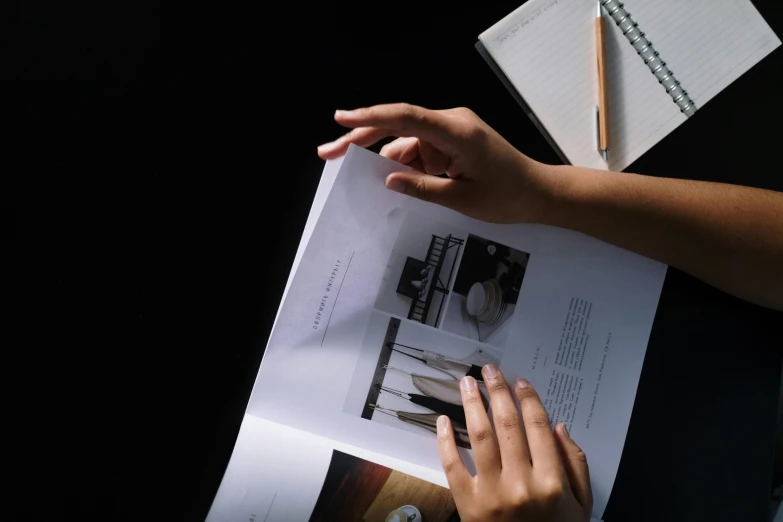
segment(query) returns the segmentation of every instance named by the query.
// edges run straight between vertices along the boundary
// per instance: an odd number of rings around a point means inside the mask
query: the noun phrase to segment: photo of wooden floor
[[[401,506],[410,505],[415,506],[421,513],[423,522],[455,522],[460,520],[450,491],[440,486],[342,452],[334,451],[322,489],[309,522],[330,522],[337,520],[344,522],[384,522],[388,514]]]

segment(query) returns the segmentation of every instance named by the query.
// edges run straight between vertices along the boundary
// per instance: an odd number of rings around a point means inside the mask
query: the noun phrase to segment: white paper
[[[334,449],[429,481],[447,487],[442,481],[440,475],[412,464],[324,438],[250,415],[245,415],[232,456],[207,518],[207,522],[279,522],[308,521],[322,488]]]
[[[654,44],[656,50],[665,60],[677,79],[685,88],[698,107],[701,107],[781,44],[780,40],[749,0],[663,0],[652,2],[641,0],[629,0],[624,2],[627,9],[632,12],[635,20]]]
[[[281,301],[285,301],[290,286],[298,267],[305,248],[311,236],[316,223],[336,178],[338,172],[343,160],[344,156],[327,162],[322,173],[306,223],[303,232],[292,266]],[[276,324],[280,309],[279,308],[273,325],[273,329]]]
[[[437,482],[444,484],[434,434],[374,411],[371,421],[360,416],[372,377],[391,320],[400,319],[399,342],[461,361],[474,360],[479,349],[496,361],[509,380],[524,376],[536,386],[554,422],[563,420],[588,456],[592,476],[596,516],[603,513],[619,463],[650,330],[666,270],[665,265],[574,232],[540,225],[493,225],[473,220],[450,210],[385,190],[383,177],[406,167],[351,145],[311,235],[280,310],[248,408],[249,414],[418,466],[440,477]],[[476,239],[470,258],[479,258],[477,272],[496,265],[485,261],[500,252],[515,264],[526,264],[514,311],[498,326],[497,341],[481,342],[439,320],[440,328],[411,322],[394,303],[400,263],[409,257],[424,257],[420,240],[415,235],[450,234],[464,242],[452,275],[440,277],[451,292],[442,312],[449,316],[449,306],[464,306],[453,287],[459,280],[471,282],[472,271],[461,272],[470,235]],[[404,371],[447,376],[440,371],[395,353],[392,365]],[[417,392],[405,381],[387,371],[382,385],[408,393]],[[427,411],[392,397],[385,397],[379,406],[422,412]],[[502,263],[497,263],[498,278],[502,278]],[[463,450],[463,455],[470,462],[470,450]]]
[[[320,492],[331,456],[331,449],[319,437],[251,416],[245,416],[228,466],[207,518],[207,522],[257,521],[274,522],[304,521],[308,520]]]

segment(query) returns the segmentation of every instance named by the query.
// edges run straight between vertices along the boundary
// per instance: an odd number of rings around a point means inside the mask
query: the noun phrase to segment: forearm
[[[551,167],[558,181],[553,200],[543,218],[547,224],[575,230],[674,266],[729,293],[760,305],[783,310],[783,194],[759,189],[714,183],[651,177],[632,174],[607,172],[575,167]]]

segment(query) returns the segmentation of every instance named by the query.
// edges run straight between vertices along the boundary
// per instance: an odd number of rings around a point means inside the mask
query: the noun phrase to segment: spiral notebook
[[[690,117],[697,115],[700,108],[782,43],[749,0],[601,0],[605,21],[611,155],[607,163],[599,154],[595,138],[595,108],[598,97],[594,25],[596,2],[589,0],[530,0],[480,35],[477,48],[566,163],[620,172]]]

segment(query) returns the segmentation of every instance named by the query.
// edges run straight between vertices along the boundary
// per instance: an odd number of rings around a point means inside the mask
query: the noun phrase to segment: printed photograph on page
[[[470,448],[459,383],[461,378],[468,375],[476,378],[485,400],[485,406],[489,406],[489,397],[480,371],[485,364],[500,364],[502,352],[494,348],[411,321],[394,317],[375,311],[368,326],[345,404],[344,412],[372,422],[418,434],[434,440],[436,436],[436,420],[441,415],[449,415],[455,429],[457,443],[466,448]]]
[[[334,450],[319,496],[309,522],[363,522],[367,521],[406,522],[455,522],[460,519],[450,491],[443,487],[355,456]]]
[[[515,313],[530,254],[408,212],[401,226],[390,256],[375,304],[375,309],[428,326],[441,329],[469,339],[501,348],[505,345],[510,319]]]

